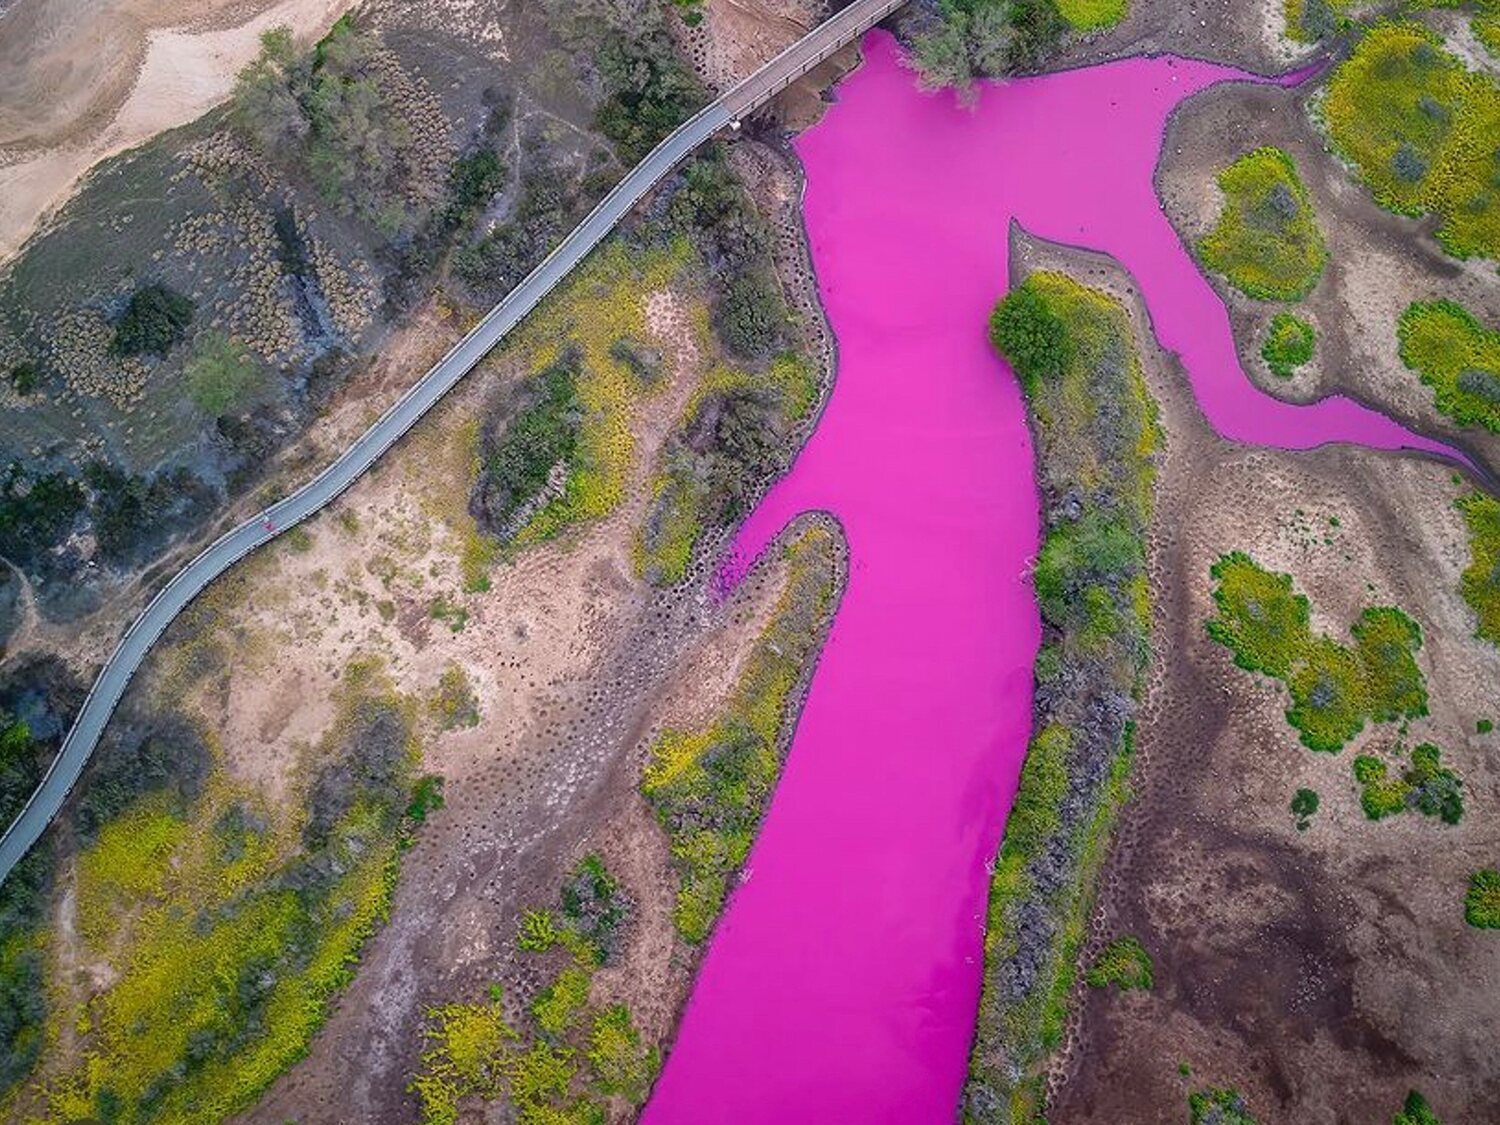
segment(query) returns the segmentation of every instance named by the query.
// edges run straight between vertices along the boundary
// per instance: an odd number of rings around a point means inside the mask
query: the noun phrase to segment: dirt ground
[[[1295,453],[1231,445],[1208,429],[1174,360],[1148,342],[1145,367],[1168,434],[1151,546],[1156,638],[1150,688],[1141,714],[1133,798],[1124,812],[1106,871],[1091,949],[1122,933],[1137,934],[1154,959],[1156,984],[1148,993],[1079,989],[1070,1039],[1055,1068],[1049,1120],[1073,1123],[1182,1120],[1191,1089],[1237,1086],[1263,1124],[1390,1120],[1410,1088],[1421,1089],[1444,1121],[1500,1120],[1500,1076],[1491,1063],[1499,1022],[1500,942],[1464,924],[1462,901],[1469,873],[1500,856],[1500,777],[1492,736],[1475,735],[1475,721],[1495,710],[1500,651],[1472,637],[1474,621],[1457,588],[1468,551],[1450,469],[1425,459],[1342,448]],[[1411,723],[1409,741],[1434,740],[1463,779],[1468,813],[1456,827],[1411,812],[1376,823],[1364,818],[1350,767],[1354,754],[1395,741],[1391,725],[1371,726],[1340,754],[1317,754],[1302,747],[1286,719],[1283,688],[1235,667],[1227,650],[1207,638],[1213,560],[1241,548],[1272,570],[1289,572],[1312,601],[1314,626],[1340,635],[1367,604],[1399,604],[1422,624],[1431,716]],[[1132,312],[1139,340],[1151,342],[1149,321],[1130,279],[1110,260],[1023,241],[1026,266],[1060,268],[1117,293]],[[1323,802],[1308,831],[1297,832],[1288,804],[1298,786],[1316,789]]]
[[[1312,197],[1329,252],[1328,266],[1315,289],[1296,306],[1255,300],[1233,289],[1219,275],[1208,275],[1229,310],[1243,367],[1263,391],[1293,401],[1310,401],[1332,394],[1346,394],[1397,418],[1412,429],[1455,444],[1500,473],[1500,437],[1475,426],[1460,427],[1435,410],[1432,393],[1399,359],[1396,323],[1410,302],[1449,298],[1461,302],[1488,324],[1500,324],[1500,282],[1491,263],[1476,259],[1464,263],[1445,254],[1432,236],[1435,220],[1400,217],[1378,208],[1369,194],[1329,152],[1308,114],[1306,102],[1313,90],[1232,84],[1211,89],[1181,106],[1170,122],[1156,181],[1166,212],[1186,244],[1191,245],[1216,223],[1221,197],[1214,178],[1233,158],[1262,145],[1278,146],[1291,154]],[[1318,336],[1314,361],[1287,380],[1272,375],[1259,353],[1271,316],[1288,307],[1313,324]]]
[[[109,0],[105,4],[76,0],[21,0],[0,19],[0,194],[0,262],[15,252],[43,220],[69,197],[87,171],[105,158],[196,118],[228,96],[238,71],[258,54],[261,32],[285,24],[305,41],[319,37],[351,4],[351,0],[215,0],[191,4],[178,0]]]

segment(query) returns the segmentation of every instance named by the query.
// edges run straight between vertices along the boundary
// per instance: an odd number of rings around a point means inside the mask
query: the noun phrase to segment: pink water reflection
[[[1299,449],[1329,441],[1442,449],[1346,399],[1298,408],[1260,395],[1240,372],[1225,310],[1176,239],[1155,198],[1151,180],[1167,113],[1184,97],[1237,72],[1181,59],[1136,60],[986,88],[973,111],[917,92],[888,35],[868,39],[866,65],[839,87],[839,103],[796,143],[808,175],[806,218],[821,291],[840,350],[836,390],[819,426],[791,472],[755,511],[735,544],[739,558],[751,558],[798,512],[825,508],[843,523],[852,551],[851,577],[767,821],[705,961],[668,1062],[644,1118],[650,1124],[951,1122],[961,1088],[978,997],[986,875],[1014,790],[1030,729],[1032,668],[1040,627],[1024,568],[1036,549],[1039,515],[1020,391],[984,339],[987,312],[1006,286],[1007,225],[1015,218],[1036,235],[1112,253],[1138,278],[1162,343],[1181,354],[1207,417],[1226,437]]]

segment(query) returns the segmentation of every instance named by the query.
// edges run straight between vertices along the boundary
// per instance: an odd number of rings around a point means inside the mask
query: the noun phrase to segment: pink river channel
[[[816,673],[778,790],[739,886],[715,932],[674,1046],[644,1118],[648,1125],[952,1122],[965,1073],[979,994],[987,874],[1015,789],[1031,726],[1032,665],[1041,628],[1025,570],[1038,545],[1038,501],[1023,403],[1015,379],[986,343],[986,316],[1007,285],[1007,233],[1013,219],[1038,236],[1111,253],[1138,279],[1162,345],[1182,356],[1203,412],[1224,436],[1295,449],[1333,441],[1445,451],[1348,399],[1289,406],[1255,391],[1239,367],[1225,310],[1164,217],[1152,183],[1167,114],[1184,98],[1219,81],[1249,77],[1222,67],[1162,56],[984,87],[975,108],[919,93],[893,39],[878,31],[866,39],[866,64],[842,83],[826,118],[796,141],[807,175],[805,214],[821,295],[840,349],[835,392],[808,446],[742,529],[733,554],[750,560],[799,512],[825,509],[841,521],[852,552],[849,584]]]

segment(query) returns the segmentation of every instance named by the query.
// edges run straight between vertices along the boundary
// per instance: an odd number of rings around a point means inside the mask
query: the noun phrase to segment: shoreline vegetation
[[[1034,438],[1044,534],[1033,577],[1044,630],[1035,665],[1034,732],[990,884],[982,996],[961,1114],[972,1125],[1035,1121],[1045,1109],[1045,1066],[1063,1036],[1100,868],[1116,813],[1128,795],[1135,713],[1150,655],[1150,603],[1144,540],[1152,509],[1155,461],[1164,439],[1126,312],[1114,298],[1060,273],[1038,271],[997,304],[990,323],[991,340],[1021,381]]]
[[[923,89],[955,88],[967,99],[976,81],[1038,70],[1070,38],[1106,30],[1126,18],[1129,0],[941,0],[913,37],[911,59]]]

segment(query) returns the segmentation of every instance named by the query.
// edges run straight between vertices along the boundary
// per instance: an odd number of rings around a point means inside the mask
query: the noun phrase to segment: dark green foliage
[[[84,840],[91,839],[106,822],[146,794],[168,792],[178,810],[185,809],[201,792],[212,766],[212,758],[200,732],[191,723],[178,717],[156,718],[147,729],[124,731],[105,739],[89,764],[79,787],[74,814],[75,823]]]
[[[124,563],[139,561],[163,544],[175,529],[187,526],[211,509],[216,497],[209,487],[185,468],[162,472],[151,478],[132,476],[102,462],[95,462],[85,470],[85,479],[93,493],[90,512],[100,555],[109,562]]]
[[[1471,876],[1465,899],[1465,919],[1468,924],[1477,928],[1490,929],[1500,929],[1500,872],[1493,869],[1485,869],[1474,872]]]
[[[990,318],[989,331],[991,342],[1012,366],[1025,385],[1058,375],[1072,359],[1073,345],[1065,323],[1035,289],[1024,285],[1013,290],[997,305]]]
[[[1494,722],[1489,719],[1486,718],[1477,720],[1476,725],[1476,731],[1480,734],[1489,734],[1494,728]]]
[[[33,738],[28,725],[0,708],[0,832],[11,824],[40,782],[47,765],[46,749]]]
[[[1311,817],[1317,813],[1320,803],[1320,798],[1316,791],[1306,788],[1299,788],[1294,795],[1290,803],[1290,809],[1296,820],[1296,826],[1299,831],[1305,830],[1309,827]]]
[[[444,779],[439,775],[429,774],[421,777],[415,784],[405,815],[416,824],[423,824],[431,812],[441,809],[444,805],[443,789]]]
[[[0,555],[23,568],[67,536],[86,504],[85,493],[77,481],[60,472],[30,478],[18,462],[11,464],[0,484]]]
[[[1090,987],[1103,988],[1113,984],[1123,991],[1137,989],[1150,990],[1155,982],[1152,959],[1139,940],[1130,934],[1109,942],[1086,972],[1085,981]]]
[[[444,222],[451,226],[459,226],[475,211],[484,207],[505,185],[505,168],[499,157],[492,149],[484,148],[457,159],[450,172],[447,193],[447,204],[444,214]]]
[[[631,34],[621,29],[605,35],[597,49],[596,64],[607,91],[596,112],[596,127],[613,142],[622,163],[633,166],[645,157],[653,147],[706,102],[706,96],[695,76],[681,61],[670,38],[660,28]]]
[[[273,31],[263,38],[262,56],[241,73],[231,113],[241,132],[266,156],[309,177],[326,201],[341,213],[360,217],[391,239],[408,236],[426,217],[439,192],[424,159],[426,121],[405,98],[402,78],[376,33],[360,29],[347,15],[338,21],[310,56],[295,57],[290,39]]]
[[[1038,67],[1068,29],[1053,0],[940,0],[936,25],[915,39],[913,57],[925,88],[955,87],[966,91],[977,78],[1002,76]]]
[[[613,875],[609,873],[599,855],[591,853],[582,858],[570,874],[562,889],[561,904],[565,927],[591,952],[591,960],[598,965],[609,964],[622,949],[627,925],[631,915],[632,903]]]
[[[541,148],[527,145],[527,159],[523,164],[517,200],[508,220],[493,229],[479,241],[454,253],[452,266],[459,279],[475,293],[493,297],[511,290],[560,241],[581,214],[581,202],[569,179],[546,160]]]
[[[130,356],[144,354],[163,356],[177,343],[184,338],[197,308],[190,298],[162,284],[152,284],[136,289],[116,323],[112,348],[120,356]]]
[[[1290,378],[1297,369],[1311,360],[1315,347],[1315,331],[1311,324],[1289,313],[1277,313],[1271,320],[1261,354],[1272,373],[1281,378]]]
[[[1036,594],[1043,613],[1057,623],[1081,623],[1085,605],[1078,595],[1092,582],[1120,572],[1136,573],[1144,564],[1144,549],[1139,537],[1112,513],[1096,510],[1088,513],[1076,522],[1063,524],[1049,531],[1036,562],[1034,576]]]
[[[736,274],[729,281],[713,312],[713,325],[719,338],[732,354],[749,360],[765,360],[778,351],[782,342],[786,307],[775,275],[767,269]]]
[[[1406,1097],[1402,1111],[1393,1118],[1392,1125],[1441,1125],[1441,1121],[1433,1111],[1422,1094],[1415,1090],[1411,1090]]]
[[[40,377],[39,369],[35,363],[28,360],[15,365],[10,371],[9,378],[13,389],[17,395],[24,397],[31,395],[37,388]]]
[[[1244,1097],[1236,1088],[1210,1088],[1189,1094],[1190,1122],[1194,1125],[1256,1125],[1256,1120],[1250,1113]]]
[[[486,530],[504,540],[515,534],[528,505],[545,490],[555,466],[569,466],[576,450],[583,413],[576,394],[576,380],[581,360],[576,352],[570,352],[529,381],[523,392],[523,406],[503,428],[488,430],[483,441],[481,468],[471,507]]]

